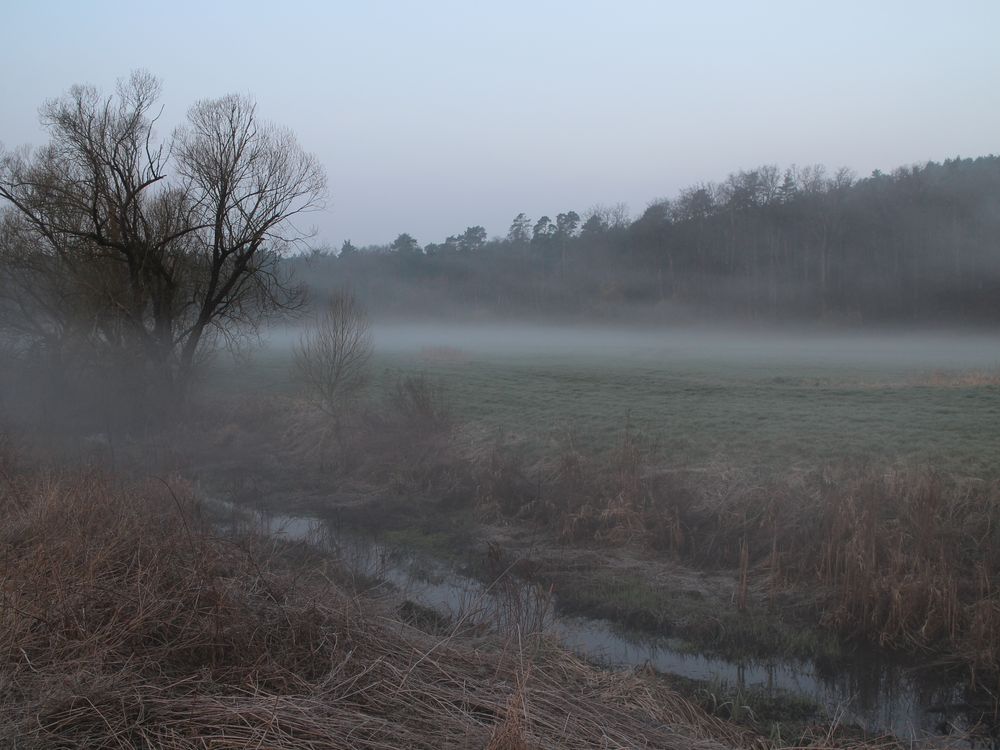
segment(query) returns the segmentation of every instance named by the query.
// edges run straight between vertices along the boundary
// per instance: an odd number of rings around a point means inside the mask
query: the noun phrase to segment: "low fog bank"
[[[459,360],[463,357],[487,358],[572,358],[600,360],[619,364],[724,363],[754,365],[783,365],[820,369],[827,368],[857,367],[887,370],[938,371],[993,370],[1000,368],[1000,334],[958,329],[912,330],[876,330],[864,332],[724,326],[631,327],[608,325],[563,325],[555,324],[379,322],[372,325],[375,353],[423,355],[430,358]],[[290,349],[298,339],[301,328],[274,328],[265,336],[265,349]]]

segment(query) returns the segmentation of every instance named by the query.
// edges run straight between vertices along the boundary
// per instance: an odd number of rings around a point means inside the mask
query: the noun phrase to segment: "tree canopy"
[[[194,103],[184,125],[166,138],[158,138],[160,82],[142,71],[120,82],[115,93],[107,96],[90,86],[75,86],[63,97],[46,102],[40,113],[50,141],[41,148],[0,152],[0,325],[21,349],[41,350],[65,367],[70,354],[82,366],[84,358],[150,383],[172,397],[181,395],[199,358],[219,342],[230,342],[254,329],[270,315],[299,305],[301,292],[277,263],[288,250],[308,237],[291,220],[322,205],[326,176],[320,164],[300,147],[290,132],[261,120],[251,99],[235,95]]]
[[[845,168],[831,172],[821,166],[781,169],[772,165],[733,173],[720,183],[692,185],[670,199],[655,199],[633,220],[624,206],[596,206],[580,214],[566,211],[533,219],[523,212],[514,217],[507,235],[477,244],[470,254],[456,236],[405,266],[395,253],[361,252],[348,263],[332,258],[310,277],[316,286],[350,283],[374,312],[427,313],[472,305],[488,315],[559,316],[736,317],[763,320],[821,320],[845,323],[937,321],[996,323],[1000,318],[1000,156],[927,163],[858,179]]]

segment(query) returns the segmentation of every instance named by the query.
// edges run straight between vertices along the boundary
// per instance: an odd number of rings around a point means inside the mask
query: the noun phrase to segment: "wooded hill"
[[[847,169],[830,174],[821,166],[781,171],[772,165],[734,173],[721,183],[690,186],[672,199],[655,200],[634,220],[624,207],[595,207],[581,215],[573,211],[533,219],[519,213],[505,238],[488,239],[480,225],[423,248],[410,234],[401,234],[391,245],[356,248],[346,241],[338,254],[318,253],[291,261],[317,296],[348,283],[376,315],[437,315],[469,308],[482,314],[521,317],[743,317],[762,320],[813,320],[850,323],[885,322],[993,322],[1000,319],[1000,157],[990,156],[907,167],[857,180]]]

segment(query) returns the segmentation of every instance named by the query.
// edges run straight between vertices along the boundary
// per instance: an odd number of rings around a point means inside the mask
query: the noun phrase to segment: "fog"
[[[660,326],[570,325],[515,323],[382,323],[372,325],[375,353],[425,356],[443,359],[535,358],[592,360],[597,364],[627,367],[632,363],[693,366],[697,364],[794,368],[815,371],[853,369],[892,372],[948,372],[1000,369],[1000,335],[962,329],[842,331],[723,326]],[[283,327],[270,330],[262,342],[265,349],[281,350],[290,347],[299,335],[299,328]]]

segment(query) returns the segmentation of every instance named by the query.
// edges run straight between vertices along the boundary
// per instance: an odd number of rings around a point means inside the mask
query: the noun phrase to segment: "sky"
[[[318,242],[337,247],[347,238],[357,245],[384,243],[407,231],[424,244],[481,224],[492,235],[505,235],[514,216],[523,211],[531,218],[623,202],[637,215],[653,199],[673,197],[681,188],[763,164],[847,166],[859,175],[932,160],[1000,153],[1000,3],[995,0],[864,0],[769,2],[512,1],[498,2],[294,2],[66,2],[10,2],[2,11],[4,30],[0,56],[0,142],[7,148],[46,141],[37,116],[38,106],[80,82],[111,91],[117,79],[140,67],[163,80],[163,134],[182,121],[192,102],[233,92],[253,95],[261,117],[288,127],[328,170],[327,208],[310,216]]]

